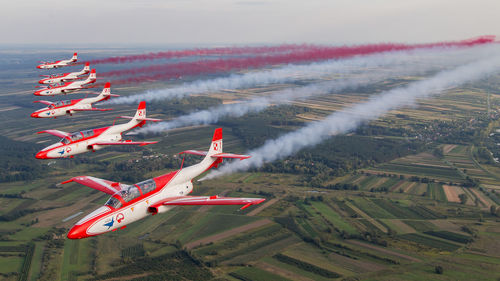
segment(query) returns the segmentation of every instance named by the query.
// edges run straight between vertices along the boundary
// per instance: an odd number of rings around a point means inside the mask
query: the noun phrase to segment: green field
[[[29,120],[29,113],[36,109],[31,93],[17,94],[24,86],[32,90],[33,79],[40,74],[30,64],[29,69],[15,66],[10,73],[0,69],[6,92],[0,95],[0,105],[8,111],[0,111],[2,126],[0,201],[0,280],[64,280],[347,280],[496,280],[500,271],[500,211],[500,166],[492,157],[499,156],[500,102],[498,75],[484,81],[449,90],[436,98],[419,100],[416,106],[393,111],[344,134],[333,136],[312,147],[307,147],[290,156],[251,169],[208,180],[193,179],[193,195],[216,195],[267,198],[263,204],[239,211],[240,206],[178,206],[168,211],[128,225],[125,229],[81,240],[66,239],[67,231],[80,219],[103,204],[110,196],[75,183],[57,184],[78,175],[88,175],[129,184],[172,171],[180,167],[182,160],[176,153],[189,149],[206,150],[216,127],[224,128],[224,152],[247,153],[274,139],[354,103],[365,101],[372,95],[425,78],[425,74],[391,79],[360,88],[329,93],[233,118],[221,118],[216,124],[180,128],[155,134],[123,135],[134,140],[156,140],[160,143],[143,147],[113,147],[67,159],[43,161],[31,158],[36,151],[56,141],[53,136],[35,133],[50,128],[70,132],[112,124],[116,116],[133,114],[136,104],[115,104],[111,112],[82,113],[78,116],[48,120]],[[245,101],[253,97],[264,97],[277,91],[320,81],[298,77],[294,83],[221,91],[183,98],[148,102],[148,116],[166,120],[223,104]],[[115,85],[112,92],[123,96],[181,85],[204,77],[185,76],[182,80],[154,81],[138,85]],[[352,76],[363,81],[365,71],[391,71],[382,67],[378,69],[358,69]],[[125,49],[105,49],[88,51],[114,56]],[[456,192],[466,194],[467,203],[451,202]],[[2,62],[18,61],[18,53],[8,56],[2,51]],[[202,157],[188,156],[184,166],[196,163]],[[486,113],[486,94],[490,94],[491,113]],[[333,73],[321,81],[339,79],[341,74]],[[443,274],[435,274],[436,265],[443,266]],[[9,74],[19,78],[10,81]]]

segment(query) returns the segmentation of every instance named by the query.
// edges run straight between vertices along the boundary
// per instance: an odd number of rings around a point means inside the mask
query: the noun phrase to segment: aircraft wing
[[[72,179],[63,182],[60,184],[65,184],[71,182],[76,182],[78,183],[111,195],[112,195],[121,190],[121,184],[117,182],[114,182],[102,179],[89,176],[77,176],[79,177],[70,178]]]
[[[265,198],[240,198],[230,197],[208,196],[182,196],[180,197],[174,197],[166,199],[159,203],[154,205],[158,206],[159,205],[245,205],[240,209],[244,209],[252,205],[255,205],[265,201]]]
[[[46,130],[38,132],[38,134],[42,133],[46,133],[63,138],[68,137],[66,136],[70,136],[70,134],[69,133],[57,130]]]
[[[53,102],[43,100],[39,100],[37,101],[33,101],[33,103],[40,103],[44,104],[49,105],[53,104]]]
[[[70,109],[73,111],[105,111],[114,110],[112,109],[106,109],[96,108],[93,108],[89,109]]]
[[[99,95],[102,93],[96,92],[89,92],[91,93],[86,93],[89,94],[95,95]],[[113,94],[109,94],[108,96],[115,97],[120,97],[120,95]]]
[[[226,158],[239,159],[241,160],[246,159],[252,157],[248,155],[233,154],[231,153],[220,153],[218,154],[213,155],[210,157],[217,158]]]
[[[162,119],[150,118],[136,118],[136,120],[141,121],[148,121],[157,122],[162,121]],[[134,119],[134,117],[128,116],[119,116],[119,118],[130,119]]]
[[[100,142],[92,144],[94,145],[138,145],[143,146],[157,143],[157,141],[152,141],[138,142],[127,140],[126,141],[112,142]]]
[[[233,154],[231,153],[219,153],[217,154],[211,155],[211,157],[216,158],[222,158],[239,159],[241,160],[246,159],[252,157],[248,155]],[[205,151],[191,150],[187,150],[179,153],[180,154],[188,154],[204,156],[209,152]]]

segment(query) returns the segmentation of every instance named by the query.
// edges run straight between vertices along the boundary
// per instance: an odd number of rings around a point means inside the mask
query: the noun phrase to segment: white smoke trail
[[[353,88],[384,80],[395,75],[395,74],[373,72],[373,77],[340,79],[331,81],[313,84],[301,87],[281,90],[267,97],[259,97],[253,98],[246,102],[242,103],[226,104],[195,112],[175,118],[171,121],[156,123],[136,130],[129,134],[156,133],[186,126],[214,124],[223,117],[240,117],[249,113],[254,113],[262,111],[273,104],[282,104],[297,100],[301,100],[333,91],[340,91],[349,88]]]
[[[445,56],[439,56],[439,60],[434,56],[424,56],[392,55],[390,56],[386,55],[379,55],[370,59],[366,58],[353,60],[343,61],[341,70],[345,71],[349,71],[353,74],[357,71],[363,73],[360,78],[356,75],[351,75],[345,78],[340,78],[330,81],[313,84],[301,87],[285,89],[266,97],[257,97],[243,103],[221,105],[182,116],[166,122],[157,123],[137,130],[129,134],[150,133],[155,133],[181,127],[204,124],[212,124],[225,117],[240,117],[246,114],[258,112],[264,110],[272,104],[281,104],[293,101],[307,99],[311,97],[358,87],[383,81],[391,77],[406,75],[417,75],[442,66],[442,64],[450,64]],[[363,68],[359,69],[360,64],[367,65],[376,65],[382,63],[381,57],[391,57],[390,61],[394,64],[390,68],[385,70],[379,69],[375,71]],[[490,49],[481,49],[481,52],[474,51],[475,56],[460,54],[459,58],[453,57],[453,62],[455,65],[456,60],[461,61],[465,59],[470,60],[490,54]],[[354,62],[354,67],[348,67],[350,62]]]
[[[110,100],[108,104],[136,103],[143,100],[147,101],[164,100],[184,97],[195,94],[200,94],[230,89],[237,89],[296,81],[300,79],[318,79],[333,74],[345,74],[352,73],[361,68],[378,68],[383,66],[396,65],[404,65],[413,62],[425,56],[435,63],[439,63],[453,53],[457,58],[467,59],[471,56],[467,54],[473,49],[484,48],[488,46],[481,46],[473,48],[437,48],[407,51],[401,51],[362,56],[340,60],[331,60],[303,65],[296,65],[292,64],[274,69],[256,71],[243,74],[233,74],[228,77],[224,77],[187,83],[172,88],[159,90],[151,90],[144,93],[119,98]]]
[[[252,157],[248,160],[232,162],[210,173],[201,180],[210,179],[238,171],[243,171],[255,167],[259,167],[266,163],[287,157],[308,146],[313,146],[334,135],[345,133],[354,129],[364,122],[376,119],[391,110],[402,107],[412,105],[420,98],[427,98],[441,93],[449,88],[454,87],[483,78],[500,70],[500,57],[498,53],[494,57],[467,64],[451,70],[443,71],[428,79],[412,83],[404,87],[393,89],[373,97],[368,101],[334,113],[321,121],[313,122],[298,130],[284,135],[276,139],[267,141],[263,146],[249,152]]]

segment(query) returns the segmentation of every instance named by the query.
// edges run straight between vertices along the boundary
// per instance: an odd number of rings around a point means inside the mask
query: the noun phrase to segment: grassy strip
[[[35,247],[35,243],[29,243],[25,248],[25,254],[24,261],[22,266],[20,275],[18,280],[22,281],[26,281],[29,275],[30,268]]]
[[[237,279],[244,281],[266,281],[270,280],[283,281],[288,281],[289,279],[271,273],[254,267],[247,267],[238,270],[234,272],[230,272],[229,275]]]
[[[178,251],[176,252],[156,257],[146,257],[134,260],[134,262],[124,267],[121,267],[113,271],[95,277],[90,280],[103,280],[113,278],[117,280],[124,280],[126,276],[142,274],[146,274],[150,275],[148,279],[153,280],[209,280],[214,277],[211,272],[202,265],[202,263],[193,257],[186,251]]]
[[[340,230],[344,230],[348,232],[349,233],[353,234],[357,233],[357,230],[347,222],[330,206],[329,205],[322,202],[312,202],[312,206],[327,220]]]
[[[457,242],[465,244],[473,241],[473,238],[468,236],[452,232],[446,231],[427,231],[423,233],[430,235],[438,237]]]
[[[387,200],[383,199],[372,199],[371,201],[381,208],[385,210],[390,213],[396,217],[406,219],[420,219],[421,217],[410,209],[405,207],[399,206]]]
[[[407,220],[402,221],[416,230],[420,232],[431,231],[435,229],[436,227],[431,222],[425,221]]]
[[[400,235],[399,237],[406,240],[425,245],[432,248],[435,248],[447,251],[454,251],[461,247],[460,246],[452,243],[450,243],[429,237],[424,236],[417,234],[415,234],[411,233],[413,234],[408,234]]]
[[[145,252],[143,244],[137,244],[126,248],[121,251],[121,254],[122,258],[134,258],[141,257],[145,255]]]
[[[321,268],[309,263],[281,254],[277,254],[272,257],[274,258],[281,262],[295,266],[301,269],[324,277],[331,278],[337,278],[341,277],[341,275],[335,272]]]
[[[408,208],[415,213],[416,213],[421,217],[427,219],[445,218],[445,216],[440,214],[438,214],[426,207],[421,205],[415,205]]]
[[[289,233],[284,233],[282,234],[272,238],[255,244],[245,248],[240,249],[236,251],[220,257],[215,259],[218,262],[220,262],[231,259],[238,256],[246,254],[264,247],[274,243],[278,242],[287,238],[291,236],[291,234]]]

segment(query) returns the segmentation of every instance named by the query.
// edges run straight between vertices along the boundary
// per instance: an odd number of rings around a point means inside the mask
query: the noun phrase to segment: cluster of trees
[[[123,279],[123,277],[140,274],[148,273],[147,278],[141,278],[141,280],[209,280],[213,278],[212,273],[197,259],[192,256],[189,252],[182,250],[156,257],[144,257],[134,259],[134,262],[118,269],[99,276],[95,276],[95,280],[103,280],[112,278],[117,279]]]
[[[291,130],[291,127],[303,126],[304,122],[296,118],[296,114],[300,114],[311,111],[309,108],[296,106],[283,105],[281,106],[276,106],[259,113],[248,114],[243,117],[224,120],[219,123],[223,126],[231,128],[231,132],[241,140],[246,147],[253,148],[260,146],[269,139],[273,139]]]
[[[407,142],[390,139],[379,139],[353,135],[351,136],[338,136],[328,140],[317,146],[303,150],[297,154],[286,159],[264,165],[261,169],[266,172],[289,173],[303,175],[303,180],[305,184],[317,187],[325,187],[324,182],[336,176],[340,176],[357,169],[373,165],[377,163],[386,162],[396,158],[420,151],[424,145],[417,142]],[[356,189],[356,186],[329,186],[326,188],[337,189]]]
[[[2,144],[0,147],[0,182],[7,182],[27,180],[31,180],[46,176],[45,166],[47,162],[39,161],[34,161],[34,156],[41,148],[40,146],[32,143],[12,140],[4,136],[0,136],[0,143]]]

